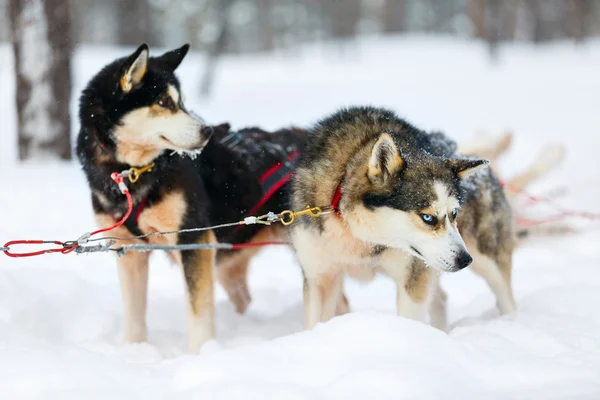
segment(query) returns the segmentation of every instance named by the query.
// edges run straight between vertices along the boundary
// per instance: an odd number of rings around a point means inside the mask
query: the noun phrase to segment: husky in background
[[[487,167],[487,160],[461,156],[456,151],[456,144],[439,133],[426,133],[411,125],[388,110],[368,107],[356,107],[342,110],[320,121],[311,131],[292,182],[291,202],[295,210],[308,206],[329,206],[332,212],[319,218],[302,217],[291,228],[290,235],[304,275],[304,297],[305,327],[309,328],[348,310],[342,292],[342,281],[345,274],[361,279],[372,279],[378,271],[389,275],[397,284],[397,312],[402,316],[425,322],[429,311],[432,325],[442,329],[446,328],[445,295],[439,287],[439,271],[454,272],[469,266],[485,279],[496,296],[499,309],[502,314],[513,312],[515,307],[511,286],[512,253],[515,245],[510,207],[498,180]]]
[[[574,228],[563,221],[554,221],[531,224],[527,214],[527,210],[522,209],[522,205],[518,200],[522,200],[523,194],[527,195],[526,191],[529,186],[541,179],[554,169],[560,166],[565,156],[565,146],[558,144],[547,144],[539,152],[533,162],[513,176],[504,180],[505,194],[511,205],[515,226],[515,231],[519,246],[528,239],[567,234],[573,232]],[[502,178],[498,164],[498,160],[506,153],[511,146],[513,139],[513,134],[508,131],[497,137],[492,137],[488,135],[479,135],[479,139],[465,144],[459,144],[458,150],[461,154],[480,157],[488,159],[495,175]]]

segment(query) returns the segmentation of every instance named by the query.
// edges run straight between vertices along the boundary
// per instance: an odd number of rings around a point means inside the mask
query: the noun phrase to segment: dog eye
[[[434,216],[429,214],[421,214],[421,217],[424,222],[429,225],[433,225],[432,226],[436,225],[438,221],[437,217]]]
[[[171,109],[175,106],[170,96],[165,96],[159,100],[157,104],[161,107]]]
[[[456,219],[458,213],[458,209],[454,209],[451,214],[452,218],[452,219]]]

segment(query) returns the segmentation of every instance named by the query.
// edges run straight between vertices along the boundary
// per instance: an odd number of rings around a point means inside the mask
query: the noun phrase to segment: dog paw
[[[335,316],[340,316],[346,314],[348,314],[350,311],[349,303],[345,295],[343,293],[339,298],[337,303],[335,312]]]
[[[131,343],[138,343],[145,342],[147,338],[147,331],[145,326],[126,326],[124,338],[126,342]]]

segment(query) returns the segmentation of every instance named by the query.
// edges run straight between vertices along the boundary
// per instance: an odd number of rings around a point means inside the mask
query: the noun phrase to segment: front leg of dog
[[[478,252],[472,251],[474,261],[470,267],[474,272],[484,278],[492,291],[496,297],[498,309],[501,315],[513,313],[516,309],[516,306],[512,290],[511,282],[512,254],[505,255],[501,256],[498,262],[487,256]]]
[[[322,308],[321,321],[326,322],[336,316],[338,305],[343,295],[342,291],[343,289],[343,272],[336,272],[321,277],[320,281],[320,285],[322,296]]]
[[[147,336],[146,317],[148,268],[150,253],[129,251],[124,256],[116,256],[117,265],[124,310],[124,337],[127,342],[133,343],[145,341]],[[97,225],[101,228],[109,227],[117,222],[112,216],[102,213],[95,214]],[[120,227],[110,231],[108,235],[120,238],[127,238],[133,236],[133,233],[121,225]],[[131,240],[123,240],[120,244],[139,244],[144,242]]]
[[[397,306],[397,312],[399,316],[423,322],[426,322],[427,310],[426,302],[413,298],[407,290],[403,281],[401,284],[397,282],[397,294],[396,298]]]
[[[338,299],[336,308],[335,312],[335,316],[339,316],[344,315],[350,312],[350,308],[348,300],[346,296],[345,295],[343,288],[343,282],[342,284],[342,288]]]
[[[124,307],[125,331],[125,340],[131,343],[142,342],[146,340],[147,333],[146,322],[147,290],[149,253],[137,252],[130,252],[125,255],[117,258],[120,285]]]
[[[422,261],[414,258],[401,251],[388,251],[382,260],[381,266],[388,276],[392,278],[396,284],[397,288],[396,302],[398,315],[404,317],[423,322],[426,322],[427,312],[427,301],[430,295],[432,283],[431,269],[426,267]]]
[[[303,291],[304,303],[304,311],[305,329],[312,329],[317,323],[321,321],[321,317],[323,309],[322,298],[322,294],[317,282],[313,279],[309,279],[305,278],[304,281]]]
[[[188,307],[188,332],[189,330],[188,351],[191,353],[198,353],[202,345],[214,336],[214,279],[215,249],[206,250],[188,251],[182,252],[182,259],[187,291]],[[211,233],[204,236],[201,241],[205,243],[209,243],[214,242],[214,235]]]
[[[440,287],[438,282],[432,297],[430,304],[429,303],[430,321],[432,326],[440,330],[445,331],[447,330],[447,295],[444,290]]]

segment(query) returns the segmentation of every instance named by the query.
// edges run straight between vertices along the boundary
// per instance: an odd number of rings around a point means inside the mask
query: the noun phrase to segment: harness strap
[[[124,223],[124,226],[131,232],[135,235],[142,235],[143,233],[139,227],[139,218],[147,203],[148,195],[146,195],[137,206],[134,207],[130,215]],[[142,238],[143,241],[148,242],[148,238]]]
[[[248,215],[254,215],[278,190],[286,183],[290,180],[293,174],[293,165],[300,154],[297,150],[288,155],[288,162],[279,162],[270,168],[259,178],[259,182],[261,183],[263,191],[263,196],[259,201],[248,213]]]
[[[136,211],[135,216],[135,221],[136,225],[139,225],[139,218],[145,206],[148,199],[148,195],[146,195],[142,200],[139,205]]]

